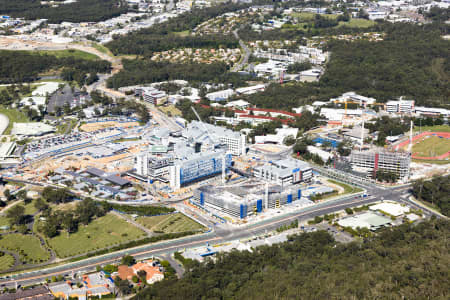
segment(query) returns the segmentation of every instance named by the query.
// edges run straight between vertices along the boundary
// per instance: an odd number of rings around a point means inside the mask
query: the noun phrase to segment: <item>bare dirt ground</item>
[[[85,132],[92,132],[101,129],[112,127],[117,127],[124,128],[140,126],[138,122],[129,122],[123,123],[111,121],[107,121],[109,122],[105,122],[87,123],[82,125],[79,129]]]

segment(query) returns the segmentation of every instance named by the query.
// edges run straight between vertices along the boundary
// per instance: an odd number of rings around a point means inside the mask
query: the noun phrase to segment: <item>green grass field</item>
[[[8,109],[2,106],[0,106],[0,114],[2,114],[6,115],[9,119],[9,123],[7,128],[3,134],[10,134],[12,127],[14,122],[28,122],[30,121],[26,115],[21,111],[16,109]]]
[[[374,21],[370,20],[354,18],[351,18],[349,22],[343,22],[341,21],[337,27],[348,26],[346,27],[357,28],[367,28],[374,25],[375,23]]]
[[[425,132],[423,131],[438,132],[450,132],[450,126],[448,125],[438,125],[434,126],[416,126],[414,127],[414,131],[419,132],[417,131]]]
[[[442,138],[435,136],[424,137],[426,138],[422,141],[418,142],[412,146],[412,153],[418,156],[429,157],[438,156],[448,152],[450,149],[450,140]]]
[[[190,32],[189,30],[185,30],[185,31],[176,32],[172,32],[172,33],[181,37],[184,37],[189,36]]]
[[[39,54],[45,54],[54,56],[58,58],[71,57],[88,60],[96,60],[100,59],[99,57],[93,54],[85,52],[80,50],[72,49],[69,49],[65,50],[54,50],[38,51]]]
[[[205,227],[186,216],[180,213],[173,214],[160,216],[148,217],[139,217],[136,221],[144,226],[149,229],[156,232],[173,233],[178,232],[202,230]]]
[[[139,229],[123,220],[111,214],[110,214],[95,220],[86,226],[80,225],[80,226],[77,232],[69,235],[65,232],[61,232],[61,234],[53,238],[47,239],[49,246],[56,252],[59,257],[67,257],[86,253],[90,251],[101,249],[141,238],[145,236],[145,233]]]
[[[30,263],[35,263],[44,262],[49,259],[49,253],[41,246],[40,241],[37,237],[30,235],[24,235],[16,233],[11,234],[3,235],[0,241],[0,249],[4,249],[16,252],[18,252],[22,259]]]
[[[9,222],[8,218],[7,218],[4,216],[0,216],[0,227],[3,226],[8,225],[9,227]]]
[[[14,265],[14,260],[13,256],[10,255],[5,253],[3,256],[0,256],[0,271],[3,271],[8,269],[12,266]]]
[[[307,12],[300,12],[298,13],[292,13],[291,16],[294,17],[298,18],[302,21],[310,21],[314,19],[316,14],[317,13]],[[320,14],[321,17],[326,17],[331,19],[335,19],[339,16],[338,15],[332,14]]]

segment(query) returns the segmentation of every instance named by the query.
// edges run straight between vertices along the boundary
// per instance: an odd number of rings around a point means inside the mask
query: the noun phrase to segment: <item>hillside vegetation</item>
[[[228,254],[220,254],[215,262],[197,263],[187,263],[188,270],[182,279],[168,280],[156,283],[137,295],[134,299],[259,299],[438,299],[447,299],[448,294],[450,262],[448,238],[450,231],[449,221],[435,220],[415,225],[402,225],[394,229],[387,229],[375,238],[361,243],[337,244],[327,232],[322,231],[291,237],[290,241],[279,245],[258,247],[253,253],[234,251]]]
[[[102,60],[92,60],[88,55],[89,59],[79,58],[82,52],[65,52],[61,53],[57,52],[49,52],[45,54],[25,51],[14,51],[0,50],[0,83],[5,83],[28,82],[38,79],[40,73],[52,70],[62,69],[63,79],[70,81],[74,80],[80,83],[84,83],[86,78],[87,74],[93,75],[97,73],[105,73],[110,72],[111,66],[110,62]],[[85,83],[90,84],[90,82]]]
[[[441,35],[446,32],[439,24],[423,25],[401,24],[378,26],[387,33],[383,42],[371,42],[362,40],[349,42],[337,40],[331,40],[328,44],[327,50],[331,51],[331,57],[324,74],[318,83],[296,83],[283,85],[273,84],[267,88],[265,92],[248,96],[248,101],[259,107],[281,109],[288,109],[311,103],[317,100],[325,101],[349,91],[354,91],[365,96],[374,97],[379,102],[385,102],[401,96],[415,100],[417,105],[442,107],[449,108],[450,90],[450,59],[448,52],[450,45],[450,41],[442,39]]]
[[[0,14],[5,15],[9,15],[15,17],[21,17],[28,20],[41,19],[48,19],[48,23],[60,23],[64,21],[69,22],[94,22],[103,21],[127,12],[128,8],[125,1],[119,0],[78,0],[72,3],[64,4],[54,7],[47,5],[42,5],[40,0],[0,0]]]

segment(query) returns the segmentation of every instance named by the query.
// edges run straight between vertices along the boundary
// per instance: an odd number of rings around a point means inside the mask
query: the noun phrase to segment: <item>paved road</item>
[[[239,40],[239,44],[243,50],[244,52],[244,56],[243,58],[239,63],[235,64],[231,70],[232,72],[236,72],[240,70],[245,65],[246,65],[250,56],[251,52],[250,50],[239,36],[238,34],[238,30],[237,29],[233,31],[233,35]]]
[[[73,272],[84,272],[94,270],[97,265],[118,262],[124,254],[129,254],[134,256],[138,259],[142,259],[165,254],[169,254],[182,249],[201,246],[207,242],[212,243],[220,243],[248,238],[274,230],[280,226],[291,222],[296,219],[303,221],[322,215],[337,212],[349,207],[360,206],[382,200],[392,200],[411,205],[416,208],[419,207],[410,201],[404,188],[385,190],[377,189],[378,195],[362,198],[346,197],[316,204],[316,205],[304,208],[299,211],[289,213],[243,227],[234,230],[220,226],[214,227],[212,231],[205,234],[187,237],[153,244],[145,245],[79,261],[45,269],[16,275],[14,279],[8,278],[4,279],[0,279],[0,284],[4,284],[8,286],[14,286],[16,281],[19,284],[29,284],[43,281],[45,278],[57,275],[64,275]],[[428,209],[422,208],[427,216],[433,214]]]

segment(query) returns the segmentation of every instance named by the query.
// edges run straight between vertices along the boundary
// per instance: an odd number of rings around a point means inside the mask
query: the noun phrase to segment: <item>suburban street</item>
[[[242,69],[243,66],[246,65],[250,56],[251,52],[247,46],[245,44],[242,39],[241,40],[238,34],[238,30],[234,30],[233,33],[234,36],[239,40],[239,44],[243,51],[244,51],[243,58],[238,62],[240,63],[235,64],[232,69],[232,72],[236,72]]]

